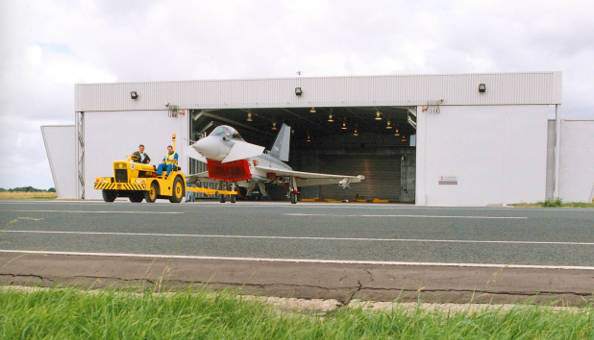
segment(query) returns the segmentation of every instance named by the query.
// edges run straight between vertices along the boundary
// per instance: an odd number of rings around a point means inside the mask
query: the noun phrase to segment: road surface
[[[94,271],[84,274],[89,277],[108,264],[114,267],[109,277],[118,277],[117,268],[160,261],[176,268],[187,265],[190,272],[176,274],[179,282],[205,282],[205,277],[193,277],[190,268],[204,267],[203,272],[220,275],[220,270],[225,267],[228,284],[248,284],[256,272],[263,286],[268,285],[264,273],[304,279],[302,287],[310,286],[322,291],[339,287],[332,283],[347,281],[353,283],[345,289],[361,289],[361,272],[366,270],[385,271],[388,288],[410,291],[439,283],[437,290],[477,291],[498,272],[511,273],[501,291],[532,295],[539,292],[566,294],[590,298],[594,289],[594,209],[438,208],[428,208],[400,205],[249,203],[146,204],[87,202],[50,202],[0,201],[0,274],[10,281],[21,274],[37,275],[34,271],[42,267],[46,278],[68,277],[68,265]],[[294,286],[287,295],[310,296]],[[370,294],[380,300],[393,295]],[[377,282],[377,278],[367,275],[364,281]],[[24,273],[7,272],[8,268],[17,268]],[[333,271],[337,274],[324,280],[320,279]],[[271,278],[270,286],[277,282]],[[26,265],[32,266],[28,273]]]

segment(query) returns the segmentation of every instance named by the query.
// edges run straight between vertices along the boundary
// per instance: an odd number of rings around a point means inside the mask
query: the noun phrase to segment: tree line
[[[7,188],[1,188],[0,186],[0,192],[54,192],[56,191],[54,187],[50,187],[50,188],[46,190],[44,189],[40,189],[30,186],[27,186],[23,187],[18,187],[6,189]]]

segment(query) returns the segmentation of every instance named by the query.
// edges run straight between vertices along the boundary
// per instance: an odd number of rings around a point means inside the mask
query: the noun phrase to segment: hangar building
[[[293,127],[290,163],[296,170],[366,176],[366,180],[345,190],[332,186],[313,187],[303,191],[303,198],[400,202],[420,205],[479,206],[538,201],[554,196],[573,201],[591,201],[594,181],[594,121],[560,121],[561,72],[362,76],[263,79],[211,80],[83,84],[75,85],[75,126],[43,126],[42,131],[56,189],[60,198],[99,199],[101,193],[92,189],[95,177],[111,175],[113,160],[126,158],[142,142],[155,163],[162,158],[173,132],[177,135],[181,166],[188,174],[203,170],[202,165],[187,156],[188,145],[221,124],[234,125],[247,141],[269,147],[283,122]]]

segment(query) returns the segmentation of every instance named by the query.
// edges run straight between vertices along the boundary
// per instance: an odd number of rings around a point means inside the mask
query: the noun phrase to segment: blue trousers
[[[158,167],[156,173],[160,176],[162,175],[163,171],[167,171],[167,175],[169,175],[173,168],[173,165],[171,164],[160,163]]]

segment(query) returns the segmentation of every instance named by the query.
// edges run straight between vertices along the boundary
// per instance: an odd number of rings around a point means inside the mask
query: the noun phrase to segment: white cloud
[[[0,140],[0,151],[6,161],[0,167],[0,186],[34,184],[48,188],[51,181],[39,130],[39,124],[73,123],[73,83],[84,82],[292,76],[300,69],[307,76],[351,74],[427,73],[557,70],[564,71],[563,113],[580,117],[594,117],[594,66],[594,5],[589,1],[439,1],[321,1],[317,0],[207,1],[143,1],[89,0],[76,2],[64,0],[44,1],[0,1],[0,98],[2,130]],[[21,169],[15,176],[14,167]]]

